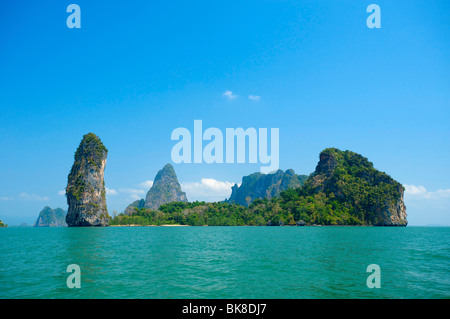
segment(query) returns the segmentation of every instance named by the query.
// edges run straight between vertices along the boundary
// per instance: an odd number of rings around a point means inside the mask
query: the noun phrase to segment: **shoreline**
[[[130,224],[128,225],[109,225],[106,227],[189,227],[190,225],[171,224],[155,225],[142,225],[134,224]]]
[[[36,227],[28,225],[29,226],[9,225],[6,227],[0,227],[0,229],[19,228],[23,229],[26,228],[83,228],[91,228],[114,227],[366,227],[389,228],[417,227],[439,228],[441,227],[443,228],[450,227],[450,225],[386,225],[381,226],[375,225],[313,225],[297,226],[293,225],[275,226],[268,226],[260,225],[262,226],[252,225],[229,226],[223,225],[212,226],[206,225],[197,226],[187,225],[174,224],[152,225],[145,225],[131,224],[129,225],[119,225],[97,226],[79,226],[75,227],[61,226],[56,227],[52,226],[40,226]]]

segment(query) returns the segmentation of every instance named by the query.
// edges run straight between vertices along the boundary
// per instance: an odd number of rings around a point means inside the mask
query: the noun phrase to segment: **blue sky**
[[[9,224],[33,223],[44,206],[68,208],[61,191],[65,188],[74,153],[83,135],[92,131],[100,137],[109,151],[105,175],[108,209],[120,212],[135,198],[144,196],[158,170],[171,161],[171,132],[180,126],[193,130],[194,119],[201,119],[205,128],[280,128],[280,168],[307,175],[314,170],[320,151],[328,147],[352,150],[369,158],[377,169],[385,171],[408,188],[405,196],[409,225],[450,224],[450,127],[450,25],[448,21],[449,1],[76,1],[81,10],[81,29],[69,29],[66,25],[68,1],[0,1],[0,219]],[[261,164],[173,164],[179,179],[190,200],[219,200],[228,196],[231,184],[241,181],[242,176],[258,171]],[[381,7],[381,29],[368,29],[366,6],[375,2]]]

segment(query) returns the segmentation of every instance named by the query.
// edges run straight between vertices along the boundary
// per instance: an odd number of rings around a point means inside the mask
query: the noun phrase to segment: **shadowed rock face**
[[[109,217],[106,204],[106,195],[104,179],[104,171],[106,164],[107,150],[98,137],[94,133],[89,133],[84,136],[75,154],[75,160],[68,178],[68,184],[66,190],[67,202],[69,207],[66,220],[68,226],[107,226],[109,221]]]
[[[224,202],[240,204],[247,207],[253,200],[266,198],[270,199],[279,196],[281,192],[289,188],[296,188],[301,186],[308,177],[305,175],[297,175],[291,168],[285,172],[279,170],[274,173],[270,174],[255,173],[243,177],[242,183],[239,187],[236,183],[232,188],[232,192],[229,199]]]
[[[163,169],[158,172],[155,178],[152,186],[148,192],[145,199],[145,208],[157,210],[161,205],[173,202],[188,202],[186,195],[182,190],[174,170],[171,164],[166,164]]]
[[[407,221],[406,207],[404,203],[404,189],[401,185],[398,189],[400,196],[397,201],[391,202],[385,201],[383,205],[375,210],[381,217],[379,222],[374,225],[379,226],[406,226],[408,222]]]
[[[63,209],[59,208],[53,209],[47,206],[40,212],[40,213],[36,222],[33,227],[63,227],[67,226],[67,224],[65,220],[66,214],[66,213]]]

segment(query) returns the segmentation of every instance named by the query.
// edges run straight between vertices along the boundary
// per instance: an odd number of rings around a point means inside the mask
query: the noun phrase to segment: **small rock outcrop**
[[[302,220],[298,221],[296,223],[297,226],[306,226],[306,222],[305,222]]]
[[[229,199],[226,199],[225,202],[239,204],[248,207],[253,200],[258,199],[278,197],[282,191],[291,188],[296,188],[301,186],[307,178],[309,176],[295,174],[294,170],[290,169],[286,171],[279,170],[274,173],[270,174],[255,173],[243,177],[240,187],[236,183],[232,188],[232,192]]]
[[[53,209],[48,206],[46,206],[46,207],[42,209],[34,225],[34,227],[66,227],[67,225],[66,221],[65,220],[66,216],[66,212],[63,209],[59,208]]]
[[[89,133],[84,136],[75,154],[74,163],[68,177],[68,184],[66,190],[67,202],[69,207],[66,217],[67,226],[107,226],[110,218],[108,214],[106,203],[106,195],[104,179],[104,171],[106,164],[106,160],[108,151],[99,138],[94,133]]]

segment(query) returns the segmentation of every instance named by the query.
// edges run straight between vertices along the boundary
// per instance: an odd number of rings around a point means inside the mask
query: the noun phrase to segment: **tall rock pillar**
[[[67,226],[107,226],[110,218],[108,214],[105,195],[106,195],[104,179],[104,171],[106,164],[106,160],[108,151],[99,138],[94,133],[89,133],[84,136],[75,154],[74,163],[68,177],[68,184],[66,190],[67,202],[69,207],[66,217]]]

